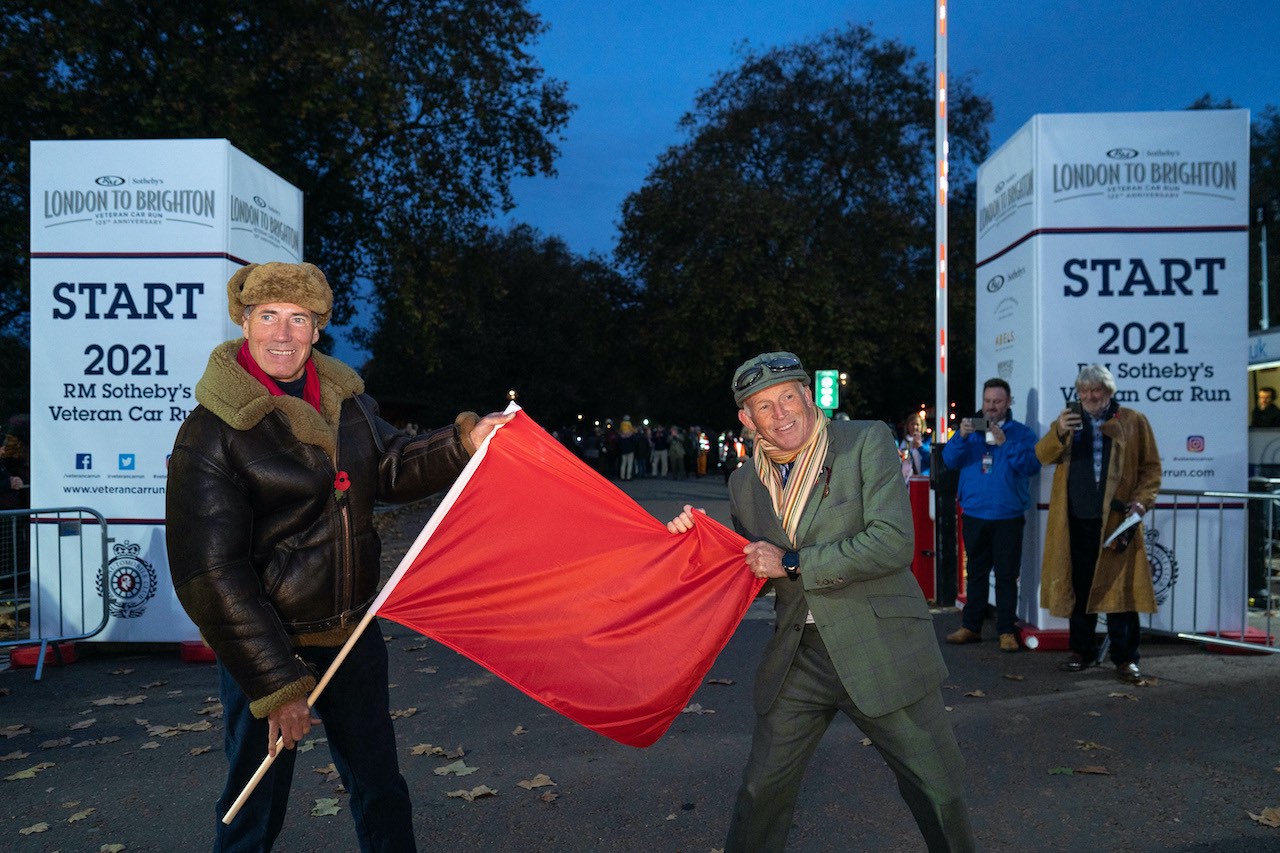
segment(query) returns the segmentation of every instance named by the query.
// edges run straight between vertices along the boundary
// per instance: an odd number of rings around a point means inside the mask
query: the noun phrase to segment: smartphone
[[[980,432],[988,430],[988,421],[986,417],[974,417],[970,419],[972,429],[976,432]]]
[[[1074,414],[1081,418],[1081,425],[1075,428],[1076,431],[1080,431],[1083,426],[1083,409],[1082,404],[1079,400],[1068,402],[1068,410]]]

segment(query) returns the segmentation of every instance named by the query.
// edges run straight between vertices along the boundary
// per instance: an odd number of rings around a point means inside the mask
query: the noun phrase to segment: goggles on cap
[[[756,384],[764,375],[766,367],[771,373],[779,373],[791,370],[802,370],[802,363],[796,356],[779,356],[746,369],[738,376],[734,383],[734,390],[740,392]]]

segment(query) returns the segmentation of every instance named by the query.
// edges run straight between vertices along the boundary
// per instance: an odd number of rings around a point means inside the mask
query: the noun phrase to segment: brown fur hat
[[[323,272],[311,263],[298,263],[270,262],[263,264],[249,264],[241,268],[232,276],[227,285],[229,314],[233,322],[238,325],[244,321],[244,312],[247,306],[270,303],[290,303],[306,308],[318,316],[318,328],[322,329],[329,323],[333,299],[331,289]]]

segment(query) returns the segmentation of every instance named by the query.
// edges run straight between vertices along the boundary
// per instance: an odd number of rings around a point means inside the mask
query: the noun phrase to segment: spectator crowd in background
[[[646,421],[634,422],[629,414],[619,420],[606,419],[577,431],[565,426],[552,432],[554,437],[601,475],[613,480],[656,478],[678,480],[722,474],[725,478],[753,453],[753,437],[747,429],[709,431],[698,425],[683,426],[652,424]]]
[[[677,480],[720,475],[726,480],[732,471],[752,458],[755,437],[752,431],[738,426],[722,430],[708,429],[696,424],[687,426],[652,424],[625,414],[619,419],[604,419],[576,429],[564,426],[551,432],[558,441],[600,474],[611,480],[658,478]],[[929,474],[929,456],[931,448],[931,432],[922,411],[913,413],[895,426],[895,436],[899,438],[904,477]],[[835,419],[848,419],[841,412]]]

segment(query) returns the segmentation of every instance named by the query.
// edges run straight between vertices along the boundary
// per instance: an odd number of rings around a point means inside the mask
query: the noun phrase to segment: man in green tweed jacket
[[[830,421],[814,406],[809,377],[795,354],[774,351],[750,359],[735,371],[732,388],[742,424],[758,433],[753,463],[737,469],[729,482],[734,527],[751,541],[744,549],[746,569],[767,580],[775,592],[776,628],[757,673],[754,701],[757,718],[750,755],[737,797],[725,851],[783,851],[805,766],[837,710],[846,714],[862,729],[897,777],[899,788],[931,851],[974,850],[963,787],[963,762],[943,706],[940,685],[946,673],[924,596],[909,569],[913,550],[912,519],[895,443],[886,424],[872,421]],[[673,533],[686,532],[696,523],[693,508],[688,507],[667,525]]]

